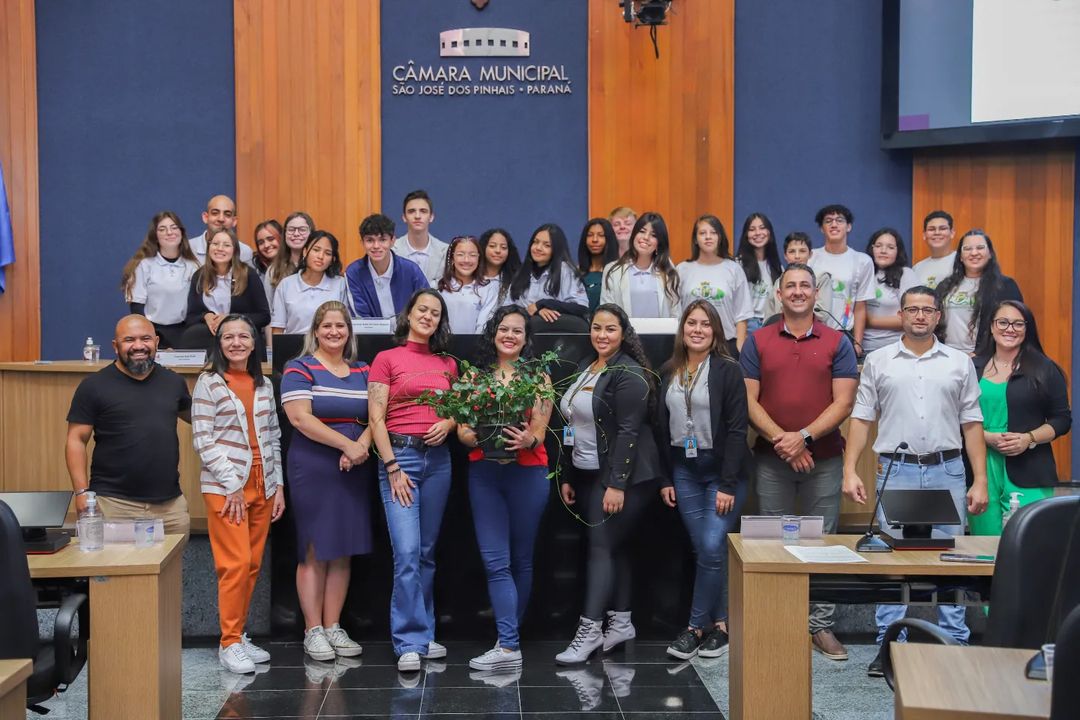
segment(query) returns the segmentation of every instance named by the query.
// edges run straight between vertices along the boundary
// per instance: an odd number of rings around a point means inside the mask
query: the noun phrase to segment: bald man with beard
[[[208,201],[206,210],[201,215],[206,228],[202,234],[188,239],[190,247],[200,265],[205,265],[208,243],[208,235],[222,229],[230,229],[235,230],[237,223],[236,205],[232,199],[224,195],[216,195]],[[251,247],[240,241],[240,258],[242,262],[251,265],[253,260],[253,251]]]
[[[66,463],[80,513],[86,506],[86,490],[97,494],[99,507],[107,520],[118,521],[143,517],[162,518],[166,533],[187,534],[191,526],[187,506],[179,485],[179,446],[176,429],[177,418],[190,423],[191,398],[184,379],[174,372],[155,363],[158,339],[152,324],[142,315],[127,315],[117,323],[113,343],[116,360],[101,370],[84,378],[75,391],[67,417],[68,427],[65,454]],[[96,442],[88,478],[87,471],[87,444],[92,435]]]

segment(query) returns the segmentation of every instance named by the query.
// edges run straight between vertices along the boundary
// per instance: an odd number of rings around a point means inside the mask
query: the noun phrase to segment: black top
[[[1065,376],[1057,365],[1041,353],[1029,352],[1025,358],[1022,367],[1011,375],[1007,382],[1008,432],[1027,433],[1047,423],[1053,427],[1056,438],[1068,433],[1071,427],[1071,411],[1069,405]],[[1047,443],[1041,443],[1036,448],[1011,457],[1006,456],[1006,470],[1010,481],[1020,487],[1051,487],[1057,484],[1058,477],[1051,446]],[[989,356],[975,356],[973,360],[979,379],[990,359]]]
[[[711,429],[713,434],[712,451],[720,464],[720,489],[727,494],[734,495],[741,478],[745,478],[742,468],[748,454],[747,442],[748,408],[746,389],[741,368],[738,363],[714,353],[710,360],[708,379]],[[665,463],[665,474],[661,484],[665,486],[672,486],[670,462],[673,453],[684,453],[683,448],[671,446],[670,427],[670,414],[665,400],[672,381],[672,373],[668,371],[662,374],[660,390],[657,401],[657,421],[654,427],[658,447],[667,448],[671,452],[660,452],[661,461]]]
[[[137,380],[124,373],[113,363],[81,381],[74,394],[67,418],[68,422],[93,426],[93,436],[96,443],[91,462],[90,489],[101,495],[148,503],[166,502],[180,496],[178,464],[179,452],[176,426],[178,415],[191,409],[191,398],[183,377],[157,364],[145,379]]]
[[[662,471],[649,417],[649,386],[646,371],[628,354],[620,352],[608,360],[606,369],[595,382],[593,393],[593,409],[597,440],[597,450],[600,462],[599,477],[603,486],[620,489],[661,477]],[[571,453],[563,451],[560,455],[560,461],[570,463]],[[577,373],[586,371],[592,361],[588,360],[578,366]]]
[[[245,315],[260,332],[270,323],[270,311],[262,283],[255,271],[248,269],[246,288],[242,294],[232,296],[229,313]],[[210,311],[205,304],[203,295],[200,289],[202,274],[206,268],[204,266],[195,272],[190,282],[185,325],[190,326],[205,322],[203,317]]]

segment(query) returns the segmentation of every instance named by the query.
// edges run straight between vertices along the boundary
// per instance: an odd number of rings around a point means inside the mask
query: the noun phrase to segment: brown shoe
[[[836,661],[844,661],[848,660],[848,653],[846,649],[837,639],[831,630],[825,629],[817,632],[812,635],[812,644],[814,649],[822,654],[828,659]]]

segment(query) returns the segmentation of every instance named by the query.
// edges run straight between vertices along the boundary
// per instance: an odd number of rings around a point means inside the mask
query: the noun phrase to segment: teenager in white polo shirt
[[[442,277],[445,265],[448,245],[429,233],[429,228],[435,217],[433,205],[427,192],[423,190],[414,190],[406,195],[403,204],[403,220],[406,224],[406,234],[395,239],[393,250],[396,255],[411,260],[421,267],[432,286]]]
[[[299,334],[307,332],[317,309],[325,302],[335,301],[350,305],[346,281],[343,275],[338,241],[335,236],[326,231],[316,231],[311,235],[302,252],[298,267],[298,272],[283,279],[275,290],[270,327],[274,334]]]

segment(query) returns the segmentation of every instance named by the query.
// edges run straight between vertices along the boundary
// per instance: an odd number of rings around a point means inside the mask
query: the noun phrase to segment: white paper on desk
[[[844,545],[830,546],[806,546],[784,545],[786,550],[803,562],[826,563],[855,563],[868,562],[868,560]]]

